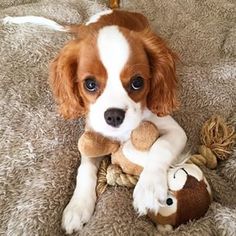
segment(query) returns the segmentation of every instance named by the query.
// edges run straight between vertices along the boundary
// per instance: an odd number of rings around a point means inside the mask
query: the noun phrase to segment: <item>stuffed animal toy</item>
[[[166,200],[166,205],[161,207],[157,215],[150,213],[148,214],[153,221],[158,224],[167,225],[171,225],[175,227],[179,226],[181,224],[186,223],[190,220],[197,219],[203,216],[207,211],[212,200],[211,195],[211,191],[208,183],[204,177],[202,172],[199,167],[194,164],[183,164],[178,167],[170,168],[168,172],[168,188],[169,186],[168,196]]]
[[[156,215],[150,212],[147,214],[156,224],[169,225],[176,227],[191,220],[200,218],[205,214],[208,209],[212,199],[209,185],[199,167],[194,164],[182,164],[169,169],[168,174],[168,196],[166,200],[166,205],[162,206]],[[80,153],[89,157],[94,158],[111,154],[111,162],[119,166],[122,170],[125,173],[139,176],[143,168],[142,164],[146,160],[135,160],[135,157],[131,159],[124,154],[126,149],[131,145],[139,151],[147,152],[160,135],[155,125],[150,122],[144,121],[131,134],[130,140],[123,144],[118,143],[117,141],[111,140],[91,131],[86,131],[81,137],[78,144]],[[144,154],[144,158],[148,158],[148,156]],[[140,166],[136,163],[141,163]]]

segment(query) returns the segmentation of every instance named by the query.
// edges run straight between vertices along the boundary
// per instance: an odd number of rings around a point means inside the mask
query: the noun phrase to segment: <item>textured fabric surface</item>
[[[65,121],[57,115],[55,105],[47,82],[48,72],[48,64],[62,46],[71,36],[65,33],[52,31],[39,26],[31,25],[0,25],[0,186],[0,235],[48,235],[53,236],[63,235],[60,225],[62,213],[73,192],[75,182],[76,170],[79,164],[79,154],[77,148],[77,141],[83,130],[83,120]],[[189,138],[188,145],[194,153],[199,142],[199,133],[202,123],[213,114],[220,114],[227,118],[235,111],[236,95],[235,91],[236,83],[236,47],[235,0],[209,0],[205,1],[189,0],[176,1],[170,0],[142,0],[138,1],[128,0],[122,0],[122,7],[144,13],[149,19],[155,31],[167,40],[170,46],[179,54],[181,61],[178,66],[178,73],[180,81],[180,96],[182,103],[181,109],[175,113],[175,117],[187,132]],[[167,235],[235,235],[236,229],[236,154],[213,171],[203,169],[212,186],[214,195],[214,201],[205,217],[180,227]],[[132,207],[132,191],[118,187],[108,189],[98,201],[94,215],[90,221],[78,235],[162,235],[146,217],[137,217]],[[44,16],[65,23],[77,23],[84,22],[90,15],[105,8],[104,1],[68,0],[2,0],[0,4],[0,19],[5,16],[32,15]]]

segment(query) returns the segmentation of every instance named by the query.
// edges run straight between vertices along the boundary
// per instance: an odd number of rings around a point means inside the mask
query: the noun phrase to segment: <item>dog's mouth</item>
[[[122,126],[120,127],[114,128],[110,126],[108,127],[107,128],[107,129],[102,132],[103,135],[109,138],[119,141],[124,141],[128,140],[132,131],[132,129],[123,127]]]

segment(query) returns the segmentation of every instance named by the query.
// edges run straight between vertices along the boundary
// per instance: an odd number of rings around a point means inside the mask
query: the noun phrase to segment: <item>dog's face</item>
[[[62,50],[51,66],[51,72],[50,76],[53,92],[59,103],[61,114],[66,118],[76,118],[86,114],[88,127],[106,136],[121,139],[123,138],[139,125],[143,118],[143,113],[146,108],[160,116],[169,114],[177,105],[175,94],[176,84],[174,55],[161,39],[148,29],[143,32],[136,32],[116,26],[107,26],[97,30],[92,31],[88,30],[83,38],[69,42]]]

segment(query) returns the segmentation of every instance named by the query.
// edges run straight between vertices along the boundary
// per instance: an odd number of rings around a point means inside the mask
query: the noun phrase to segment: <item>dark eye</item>
[[[89,91],[90,92],[94,92],[98,89],[98,85],[96,80],[95,77],[90,76],[92,77],[87,77],[84,82],[84,85],[85,89]]]
[[[167,198],[166,203],[168,206],[172,205],[173,203],[173,199],[171,198]]]
[[[132,77],[131,81],[131,85],[130,85],[132,90],[138,90],[142,88],[144,84],[144,80],[140,75],[136,75]]]

